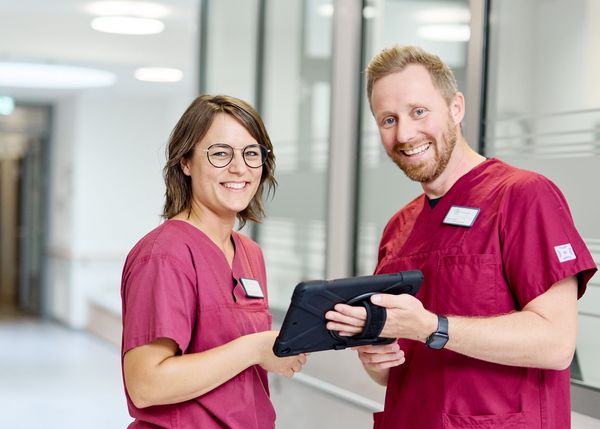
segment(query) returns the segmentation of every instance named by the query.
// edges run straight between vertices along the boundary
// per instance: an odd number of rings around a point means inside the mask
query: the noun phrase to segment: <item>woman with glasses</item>
[[[264,214],[262,199],[265,184],[271,191],[276,183],[273,174],[275,166],[271,143],[259,114],[244,101],[230,97],[205,95],[197,98],[184,113],[171,134],[164,171],[166,198],[163,214],[165,222],[140,240],[128,255],[123,272],[122,285],[123,322],[122,365],[129,412],[136,419],[129,428],[274,428],[275,415],[269,396],[267,370],[289,377],[301,369],[306,359],[305,355],[278,359],[271,351],[277,332],[271,330],[271,317],[268,311],[265,266],[258,244],[233,230],[237,219],[240,228],[248,221],[259,222]]]

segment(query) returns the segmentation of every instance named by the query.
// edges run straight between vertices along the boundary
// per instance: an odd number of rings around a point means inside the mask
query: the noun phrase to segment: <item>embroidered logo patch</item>
[[[560,262],[564,262],[576,259],[576,256],[569,242],[567,244],[556,246],[554,248]]]

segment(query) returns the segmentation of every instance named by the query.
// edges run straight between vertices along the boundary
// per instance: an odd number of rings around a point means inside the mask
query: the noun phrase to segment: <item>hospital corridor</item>
[[[183,180],[212,168],[203,178],[240,196],[270,168],[277,182],[276,192],[262,193],[265,216],[261,222],[247,221],[239,231],[238,201],[215,198],[236,230],[261,246],[265,281],[247,284],[233,276],[235,239],[226,242],[224,251],[234,285],[227,298],[264,303],[264,316],[279,330],[297,284],[314,280],[329,280],[400,271],[433,255],[418,299],[428,299],[437,322],[418,345],[424,353],[442,352],[448,338],[443,322],[459,313],[436,314],[435,308],[461,308],[453,288],[428,289],[435,282],[461,276],[507,283],[502,296],[516,313],[534,297],[513,286],[532,273],[555,276],[547,261],[524,250],[544,242],[552,214],[535,211],[551,203],[518,200],[518,212],[501,207],[500,221],[516,226],[510,243],[505,228],[491,235],[522,269],[517,277],[489,251],[463,252],[471,233],[489,213],[482,208],[423,195],[437,178],[418,180],[408,175],[405,161],[414,155],[435,158],[438,168],[458,144],[450,131],[458,131],[465,149],[485,165],[502,163],[539,174],[551,182],[562,211],[552,233],[577,231],[576,238],[546,246],[561,264],[588,264],[543,286],[548,288],[566,278],[579,286],[579,295],[566,310],[578,332],[560,337],[572,339],[573,359],[561,367],[564,414],[574,429],[600,429],[600,274],[594,272],[600,262],[600,0],[20,0],[0,2],[0,373],[0,429],[125,429],[132,421],[125,392],[120,358],[123,327],[122,278],[126,257],[143,236],[162,226],[167,188],[162,173],[173,131],[189,105],[201,95],[228,95],[247,102],[262,119],[273,149],[243,129],[254,141],[242,148],[230,141],[216,141],[197,151],[194,145],[178,160]],[[269,372],[269,390],[278,429],[331,428],[358,429],[373,428],[374,414],[383,410],[387,389],[371,380],[353,349],[312,352],[305,366],[290,379]],[[423,114],[429,127],[417,146],[402,148],[400,131],[407,117],[375,114],[404,81],[380,89],[389,77],[405,76],[406,69],[369,81],[371,60],[395,45],[414,45],[439,57],[456,81],[463,115],[456,125],[449,101],[442,117],[410,102],[411,125]],[[431,241],[418,239],[417,220],[402,237],[412,253],[402,254],[390,238],[402,207],[424,201],[422,214],[449,204],[434,228],[451,227],[456,238],[431,234]],[[482,280],[467,301],[499,303],[502,298]],[[468,399],[489,397],[466,369],[448,364],[470,384]],[[416,412],[441,402],[447,391],[441,388],[409,407]],[[424,376],[447,388],[450,377],[436,368]],[[215,179],[217,172],[243,170],[245,179]],[[519,364],[509,368],[526,371],[542,367]],[[468,419],[503,413],[465,413]],[[319,325],[320,331],[339,341],[336,333]],[[439,421],[455,418],[451,411],[440,413]],[[388,389],[388,398],[400,397],[399,389]],[[436,99],[441,92],[430,78]],[[202,159],[197,171],[190,159]]]

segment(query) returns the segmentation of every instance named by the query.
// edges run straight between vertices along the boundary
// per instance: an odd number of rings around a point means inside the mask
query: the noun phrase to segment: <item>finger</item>
[[[351,315],[344,314],[334,311],[330,311],[325,314],[325,318],[328,320],[347,324],[356,326],[360,326],[364,325],[366,317],[366,312],[364,318],[359,317],[355,317]]]
[[[359,317],[355,317],[333,311],[329,311],[325,314],[325,318],[334,322],[339,322],[357,326],[364,325],[365,321]]]
[[[396,300],[397,296],[388,294],[377,294],[371,296],[371,302],[376,305],[387,308],[391,308],[398,307]]]
[[[404,358],[401,359],[388,361],[380,363],[366,365],[371,369],[373,369],[378,370],[390,368],[401,365],[405,362]]]
[[[349,323],[346,321],[327,321],[326,328],[330,330],[345,331],[350,331],[358,333],[363,331],[364,327],[364,322],[357,323],[355,320],[354,323]]]
[[[348,337],[353,336],[357,334],[357,332],[339,331],[338,330],[338,335],[345,337]]]
[[[359,352],[372,353],[387,353],[400,351],[400,347],[397,341],[389,344],[373,345],[368,345],[352,347]]]
[[[369,363],[375,363],[373,364],[404,359],[406,357],[402,351],[398,351],[398,352],[382,354],[375,354],[363,353],[359,355],[361,361]]]
[[[333,307],[335,311],[350,317],[361,319],[366,319],[366,309],[361,306],[352,306],[345,304],[337,304]]]
[[[412,301],[418,301],[416,298],[409,294],[391,295],[393,294],[377,294],[371,296],[371,303],[387,308],[407,308]]]
[[[346,324],[333,322],[328,322],[325,327],[329,330],[344,332],[349,332],[351,335],[359,333],[363,331],[363,327],[361,326],[351,326]]]

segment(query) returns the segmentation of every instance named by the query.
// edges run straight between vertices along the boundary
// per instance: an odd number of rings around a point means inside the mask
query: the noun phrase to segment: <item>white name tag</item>
[[[442,223],[446,224],[467,227],[471,227],[479,213],[480,209],[476,208],[457,206],[452,206],[449,210],[444,219]]]
[[[244,278],[240,278],[240,281],[245,291],[247,297],[256,298],[264,298],[263,292],[258,281],[254,279]]]

